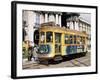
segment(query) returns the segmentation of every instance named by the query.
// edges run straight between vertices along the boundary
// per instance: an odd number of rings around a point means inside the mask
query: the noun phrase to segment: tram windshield
[[[53,40],[53,33],[51,32],[47,32],[46,35],[46,42],[52,42]]]
[[[46,33],[42,32],[40,34],[40,42],[43,43],[45,42],[45,34]]]

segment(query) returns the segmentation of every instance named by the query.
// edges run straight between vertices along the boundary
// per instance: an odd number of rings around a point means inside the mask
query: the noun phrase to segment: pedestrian
[[[28,61],[31,61],[32,59],[33,54],[32,53],[32,47],[29,47],[28,52]]]
[[[33,56],[35,61],[38,61],[38,56],[37,51],[38,53],[38,48],[35,44],[33,51]]]

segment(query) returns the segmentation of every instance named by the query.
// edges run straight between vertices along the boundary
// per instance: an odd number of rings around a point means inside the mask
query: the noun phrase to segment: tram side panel
[[[73,45],[69,44],[65,44],[64,41],[64,34],[62,38],[63,39],[62,46],[62,56],[65,56],[73,54],[82,53],[87,51],[86,47],[87,49],[87,47],[85,43],[83,44],[75,44]]]
[[[66,45],[62,47],[62,52],[63,52],[62,56],[64,56],[74,54],[85,52],[86,52],[85,48],[84,47],[86,46],[82,45],[77,45],[79,46],[75,45],[70,45],[66,46]]]

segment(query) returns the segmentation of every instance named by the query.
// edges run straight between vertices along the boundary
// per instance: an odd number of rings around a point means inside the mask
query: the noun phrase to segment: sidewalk
[[[91,52],[91,50],[88,50],[88,52]]]
[[[37,63],[32,57],[32,61],[28,61],[28,59],[23,59],[22,64],[23,62],[23,65],[33,64],[31,63],[36,64]]]

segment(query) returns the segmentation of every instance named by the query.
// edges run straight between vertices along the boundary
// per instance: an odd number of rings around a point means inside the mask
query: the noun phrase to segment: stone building
[[[87,22],[87,21],[82,18],[81,18],[79,13],[72,13],[62,12],[58,12],[42,11],[37,11],[27,10],[23,10],[22,18],[23,20],[22,19],[23,23],[23,41],[29,42],[28,43],[28,44],[33,46],[35,45],[33,44],[38,42],[35,42],[34,37],[35,39],[34,34],[37,33],[38,33],[38,28],[41,27],[41,24],[50,22],[54,22],[55,24],[56,25],[60,27],[66,27],[66,28],[75,30],[85,32],[87,33],[89,37],[88,36],[88,41],[87,43],[90,48],[91,38],[91,24]]]
[[[67,18],[66,19],[66,28],[79,31],[84,32],[86,32],[88,35],[87,43],[88,47],[89,50],[91,46],[91,24],[87,21],[81,17],[80,18],[80,14],[76,13],[69,13],[71,14],[66,14]]]
[[[61,17],[62,13],[58,12],[53,12],[39,11],[33,11],[29,10],[31,11],[27,10],[23,10],[23,16],[22,14],[23,20],[22,19],[23,23],[23,41],[28,41],[30,45],[34,46],[34,36],[35,30],[36,32],[42,23],[53,22],[57,25],[59,25],[61,28]]]
[[[65,16],[67,16],[66,23],[67,28],[70,29],[79,31],[79,14],[74,13],[70,13]]]
[[[79,20],[79,25],[80,31],[85,32],[88,34],[87,45],[88,45],[88,49],[92,48],[91,47],[91,24],[85,20],[81,18]]]

